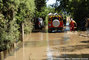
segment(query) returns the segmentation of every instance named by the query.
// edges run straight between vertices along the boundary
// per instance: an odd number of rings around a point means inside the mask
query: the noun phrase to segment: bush
[[[33,24],[31,23],[31,19],[32,19],[34,14],[35,8],[34,0],[0,0],[0,51],[5,50],[10,48],[11,44],[13,44],[15,42],[19,41],[21,33],[21,30],[18,29],[21,29],[21,24],[24,23],[25,25],[25,33],[31,32]]]

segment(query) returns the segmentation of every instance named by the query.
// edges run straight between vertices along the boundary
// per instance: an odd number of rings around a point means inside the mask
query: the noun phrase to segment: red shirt
[[[70,23],[70,27],[74,27],[74,22],[72,20]]]

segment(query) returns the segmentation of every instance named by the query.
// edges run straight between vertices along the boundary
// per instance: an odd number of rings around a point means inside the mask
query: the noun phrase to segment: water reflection
[[[50,46],[49,41],[49,37],[48,33],[46,33],[46,37],[47,45],[47,56],[48,60],[53,60],[53,58]]]
[[[88,49],[89,49],[89,44],[87,43],[89,43],[88,39],[86,40],[80,40],[82,41],[75,40],[74,42],[73,39],[71,40],[72,34],[69,33],[71,32],[64,32],[62,33],[32,33],[28,40],[24,41],[24,43],[18,47],[15,51],[16,52],[15,55],[15,60],[62,60],[59,58],[89,58]],[[71,43],[69,46],[69,41],[71,41],[72,41]],[[64,60],[69,60],[67,59],[61,59]],[[75,43],[74,46],[72,43]],[[87,49],[87,50],[83,50],[83,49]],[[84,37],[83,39],[85,39]],[[85,53],[86,52],[88,53]]]
[[[40,47],[47,46],[47,42],[45,40],[43,41],[28,41],[24,42],[24,46],[27,47]]]

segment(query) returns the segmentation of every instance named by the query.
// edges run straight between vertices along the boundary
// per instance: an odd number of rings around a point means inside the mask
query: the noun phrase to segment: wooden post
[[[8,55],[8,50],[3,51],[4,54],[4,58],[6,58]]]
[[[22,43],[24,40],[24,23],[22,23]]]
[[[4,51],[0,52],[0,60],[4,60],[4,56],[3,52]]]

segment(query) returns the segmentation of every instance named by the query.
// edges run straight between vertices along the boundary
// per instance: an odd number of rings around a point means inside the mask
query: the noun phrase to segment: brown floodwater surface
[[[80,36],[80,33],[82,32],[62,32],[52,33],[48,33],[36,32],[38,33],[33,33],[26,35],[23,43],[22,48],[21,46],[18,50],[14,51],[14,54],[4,59],[7,60],[67,60],[65,59],[69,60],[73,60],[71,59],[75,58],[75,60],[78,59],[83,59],[81,60],[85,59],[88,60],[89,56],[89,38],[87,37]]]

